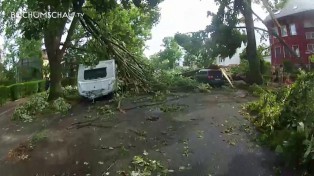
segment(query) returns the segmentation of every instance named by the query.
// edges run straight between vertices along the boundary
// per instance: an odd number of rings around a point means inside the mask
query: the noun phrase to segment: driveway
[[[123,101],[122,106],[126,113],[117,112],[113,116],[107,113],[99,118],[94,118],[101,113],[108,102],[104,101],[97,102],[93,105],[86,101],[74,106],[70,114],[65,117],[56,116],[39,119],[31,124],[13,122],[9,120],[10,113],[1,116],[0,123],[1,134],[0,147],[0,173],[7,176],[36,175],[76,175],[83,176],[87,175],[98,176],[107,174],[112,175],[120,175],[116,172],[129,170],[130,162],[134,156],[141,155],[159,161],[166,167],[174,171],[168,175],[183,176],[267,176],[274,175],[274,169],[276,158],[275,154],[259,146],[253,142],[255,132],[250,125],[239,112],[242,104],[255,99],[248,96],[244,97],[232,90],[215,90],[210,93],[204,94],[198,93],[180,94],[170,97],[166,105],[155,103],[148,97],[138,97]],[[46,138],[37,144],[32,150],[28,151],[26,159],[18,161],[13,161],[7,158],[9,151],[17,148],[32,136],[45,131]]]

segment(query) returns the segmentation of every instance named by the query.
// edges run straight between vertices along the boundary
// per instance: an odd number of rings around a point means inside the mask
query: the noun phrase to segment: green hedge
[[[4,104],[6,101],[10,99],[10,94],[11,96],[10,91],[10,87],[6,86],[0,86],[0,105]]]
[[[42,92],[46,90],[46,80],[42,80],[38,81],[38,92]]]
[[[28,82],[24,83],[24,96],[27,96],[32,95],[38,92],[39,88],[38,90],[38,83],[39,85],[38,81],[31,81],[33,82]]]
[[[45,91],[46,85],[46,80],[41,80],[37,81],[33,81],[29,82],[12,84],[13,85],[7,86],[0,86],[0,105],[2,105],[7,101],[10,99],[13,101],[28,96],[32,95],[36,93]]]
[[[25,92],[25,88],[23,83],[16,83],[18,84],[14,84],[10,86],[8,87],[10,87],[11,99],[13,101],[21,98],[24,97]]]

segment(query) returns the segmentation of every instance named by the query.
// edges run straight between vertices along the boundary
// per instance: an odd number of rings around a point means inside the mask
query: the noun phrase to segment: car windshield
[[[209,70],[208,75],[215,76],[222,76],[222,72],[218,70],[216,71],[210,71]]]
[[[103,68],[98,68],[89,70],[85,70],[84,73],[84,79],[87,80],[91,80],[95,79],[104,78],[107,76],[107,68],[105,67]]]

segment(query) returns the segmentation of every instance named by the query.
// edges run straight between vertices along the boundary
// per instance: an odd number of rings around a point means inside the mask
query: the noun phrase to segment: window
[[[314,39],[314,32],[306,32],[306,39]]]
[[[101,78],[105,78],[107,75],[107,69],[106,67],[104,68],[98,68],[89,70],[85,70],[84,73],[84,79],[87,80],[91,80]]]
[[[314,26],[314,20],[305,20],[304,23],[304,28],[313,28]]]
[[[307,44],[307,50],[313,52],[314,52],[314,44]]]
[[[290,53],[288,48],[284,46],[283,48],[284,50],[284,58],[288,58],[291,57],[291,53]]]
[[[288,36],[287,29],[288,28],[284,25],[282,25],[281,28],[281,36],[283,37]]]
[[[292,50],[296,53],[298,57],[300,57],[300,53],[299,46],[297,45],[293,45],[292,48]]]
[[[273,30],[274,33],[278,35],[279,35],[278,28],[276,27],[274,27]]]
[[[295,24],[290,24],[290,35],[297,35],[296,26]]]
[[[276,47],[275,50],[275,58],[280,58],[281,54],[281,47]]]

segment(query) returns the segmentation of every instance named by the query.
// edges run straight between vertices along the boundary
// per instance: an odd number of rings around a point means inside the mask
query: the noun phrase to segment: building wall
[[[309,56],[312,54],[308,52],[307,48],[307,44],[312,43],[314,44],[314,40],[308,40],[307,41],[305,32],[314,32],[314,28],[309,28],[305,29],[304,26],[304,21],[307,20],[314,20],[314,10],[312,11],[306,12],[298,14],[291,15],[286,17],[280,18],[278,20],[281,25],[286,25],[287,27],[288,36],[282,37],[284,41],[288,44],[291,49],[293,45],[298,45],[300,53],[301,59],[295,57],[289,54],[285,54],[283,45],[273,36],[270,37],[270,41],[272,46],[271,55],[271,63],[274,65],[278,65],[282,64],[284,60],[288,60],[292,62],[297,65],[309,65]],[[297,35],[290,35],[290,29],[289,25],[294,23],[296,25]],[[280,47],[280,49],[281,53],[279,57],[275,57],[275,49]],[[275,25],[271,21],[269,24],[268,22],[268,26],[271,30]],[[278,29],[279,35],[282,36],[280,29]]]

